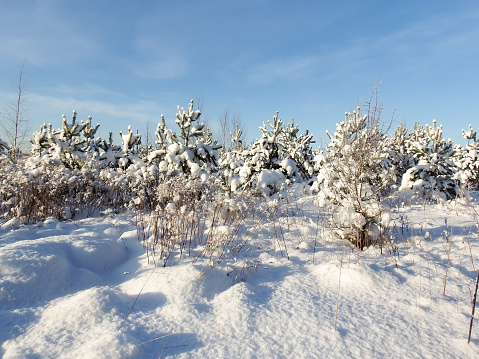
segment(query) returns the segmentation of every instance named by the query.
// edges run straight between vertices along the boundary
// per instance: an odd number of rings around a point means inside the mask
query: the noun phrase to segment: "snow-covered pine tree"
[[[282,120],[278,118],[279,112],[276,112],[272,122],[268,120],[268,127],[263,121],[263,126],[259,128],[263,136],[246,149],[234,139],[241,138],[241,131],[237,128],[235,134],[230,134],[233,142],[233,146],[237,148],[230,151],[224,151],[222,155],[221,166],[223,169],[223,181],[229,191],[235,192],[240,189],[254,188],[259,190],[268,195],[277,191],[286,180],[282,170],[281,162],[284,157],[285,147],[281,140],[281,136],[284,127]],[[296,166],[294,166],[293,171],[297,172]]]
[[[245,149],[245,147],[242,141],[243,132],[240,128],[238,124],[235,124],[235,129],[234,134],[230,132],[231,142],[231,148],[236,151]]]
[[[361,115],[361,110],[359,106],[356,111],[346,113],[344,121],[336,125],[336,132],[332,135],[327,132],[331,141],[327,148],[325,162],[321,168],[318,177],[320,191],[319,196],[319,204],[331,210],[332,216],[331,225],[336,236],[349,240],[352,244],[362,249],[380,239],[382,228],[387,224],[389,216],[386,209],[381,202],[381,193],[392,181],[394,177],[390,166],[384,166],[384,161],[387,156],[387,149],[385,145],[386,135],[380,130],[379,116],[377,110],[370,110],[367,115]]]
[[[91,125],[92,118],[90,115],[87,121],[82,120],[79,124],[76,118],[77,112],[73,109],[72,122],[68,122],[65,115],[62,116],[62,128],[57,130],[53,130],[52,124],[43,124],[38,132],[34,133],[31,140],[31,152],[37,158],[46,163],[59,162],[69,168],[81,168],[87,163],[99,161],[104,165],[112,167],[118,167],[118,159],[124,157],[120,147],[114,145],[110,134],[110,141],[105,141],[99,137],[95,138],[98,129],[101,124]]]
[[[251,172],[248,167],[245,167],[245,159],[248,155],[248,149],[241,143],[242,132],[238,124],[236,124],[234,133],[230,132],[231,142],[232,145],[230,150],[225,150],[221,151],[220,161],[219,165],[222,170],[221,173],[224,189],[231,193],[244,188],[246,182],[249,178]]]
[[[405,172],[415,163],[411,153],[409,152],[407,147],[406,142],[408,138],[408,129],[401,123],[395,130],[393,134],[386,140],[387,152],[388,153],[387,160],[389,161],[389,165],[393,166],[395,176],[395,180],[394,189],[398,189],[401,184],[401,180]]]
[[[139,134],[134,134],[131,125],[129,125],[128,128],[128,132],[124,133],[120,130],[120,134],[122,142],[122,146],[123,154],[126,156],[130,155],[136,152],[135,150],[135,146],[139,145],[141,142],[141,135]]]
[[[48,139],[51,144],[50,153],[54,152],[54,158],[60,159],[68,168],[81,167],[83,162],[79,155],[86,140],[85,138],[81,139],[80,135],[84,126],[76,122],[76,118],[77,112],[73,110],[71,123],[66,120],[66,116],[62,114],[62,129],[57,131],[49,132]]]
[[[41,126],[39,131],[33,133],[31,140],[30,138],[31,147],[31,151],[34,156],[41,157],[47,153],[49,148],[50,148],[50,144],[48,140],[48,134],[52,132],[52,127],[50,123],[47,128],[47,126],[45,123]]]
[[[311,179],[310,181],[311,185],[310,189],[311,193],[317,193],[320,191],[320,187],[321,187],[319,180],[318,182],[318,177],[321,173],[320,171],[326,162],[326,155],[324,149],[320,148],[318,150],[314,151],[313,155],[313,160],[312,160],[314,175]]]
[[[83,149],[86,152],[94,153],[98,153],[101,147],[101,138],[94,139],[100,125],[98,122],[94,128],[91,123],[92,117],[90,114],[86,122],[80,121],[83,127],[81,132],[85,140],[85,145]]]
[[[284,186],[292,182],[301,182],[310,178],[314,173],[314,156],[311,146],[313,136],[306,131],[303,135],[298,136],[298,126],[294,124],[294,119],[286,127],[276,111],[272,122],[268,121],[259,128],[262,135],[260,139],[255,141],[249,148],[245,148],[239,141],[242,135],[238,125],[234,134],[230,133],[232,145],[232,150],[222,153],[221,166],[223,170],[224,182],[227,188],[233,192],[239,189],[253,188],[259,190],[267,195],[274,193]]]
[[[123,156],[118,159],[118,162],[121,168],[126,169],[131,163],[138,162],[144,162],[137,156],[137,148],[141,143],[141,134],[134,134],[131,125],[129,125],[127,133],[120,132],[122,142],[122,146]]]
[[[454,198],[457,194],[457,187],[454,178],[456,171],[456,166],[453,161],[454,151],[454,146],[452,140],[444,140],[442,126],[437,126],[437,121],[433,120],[432,126],[428,125],[425,128],[417,124],[406,142],[406,146],[409,152],[413,157],[415,164],[404,173],[401,183],[400,191],[412,190],[417,195],[430,199],[441,197],[448,199]]]
[[[288,157],[285,153],[286,148],[282,136],[284,129],[283,121],[278,117],[279,113],[277,110],[272,122],[268,120],[267,125],[263,121],[263,126],[259,128],[262,134],[261,138],[253,143],[247,151],[243,151],[244,159],[244,165],[236,169],[237,174],[239,175],[243,184],[243,188],[252,188],[257,189],[266,195],[270,195],[276,192],[286,184],[286,178],[282,170],[290,173],[292,178],[297,175],[297,168],[294,162],[288,163],[282,161]]]
[[[205,126],[204,132],[202,137],[203,139],[204,144],[208,146],[219,148],[219,147],[216,140],[213,139],[213,134],[210,129],[209,126]]]
[[[178,112],[177,113],[175,123],[179,126],[180,130],[180,136],[183,140],[183,145],[188,146],[191,144],[195,145],[195,139],[203,135],[204,124],[200,123],[196,123],[201,115],[201,110],[193,110],[194,104],[192,99],[188,106],[188,112],[178,106],[177,107]]]
[[[155,133],[157,139],[155,142],[157,148],[151,151],[146,160],[150,163],[159,162],[163,160],[165,156],[168,152],[168,146],[171,144],[178,144],[180,143],[176,136],[174,132],[167,127],[164,116],[165,115],[161,114],[161,122],[158,123]]]
[[[282,141],[285,147],[285,151],[289,159],[294,161],[299,174],[303,180],[308,180],[315,174],[313,161],[314,159],[314,154],[311,146],[313,135],[309,133],[309,129],[302,135],[298,136],[299,129],[297,125],[294,124],[294,118],[292,118],[291,123],[284,127],[281,135]],[[290,173],[286,174],[290,176]]]
[[[179,135],[167,128],[163,114],[155,133],[157,137],[156,143],[158,147],[156,150],[151,152],[148,158],[148,162],[159,162],[159,170],[168,172],[179,171],[193,178],[201,178],[205,180],[209,173],[216,171],[218,164],[219,156],[216,151],[217,147],[213,145],[207,145],[206,142],[211,142],[205,125],[197,122],[201,114],[200,110],[193,110],[193,99],[188,105],[188,112],[178,106],[178,110],[176,122],[180,129]]]
[[[98,155],[98,159],[102,164],[102,166],[113,168],[117,168],[119,164],[119,160],[124,157],[123,151],[121,146],[115,145],[113,142],[113,134],[110,130],[108,141],[99,138],[95,140],[98,150],[99,148]]]
[[[455,150],[455,154],[454,161],[457,167],[455,178],[463,188],[471,190],[479,190],[479,142],[476,136],[476,130],[475,132],[470,124],[468,131],[462,130],[463,137],[468,141],[465,147],[458,145]]]
[[[66,166],[70,168],[81,167],[84,162],[80,155],[84,150],[84,144],[87,140],[80,137],[81,132],[86,125],[76,123],[76,111],[73,109],[72,120],[71,124],[66,120],[66,116],[62,114],[62,129],[53,131],[50,123],[47,127],[44,123],[39,132],[35,132],[31,141],[32,145],[32,153],[40,157],[47,161],[60,161]]]
[[[258,172],[263,169],[280,169],[281,152],[285,150],[285,146],[282,140],[281,135],[284,129],[283,121],[278,118],[279,112],[276,110],[276,114],[273,118],[273,122],[267,121],[270,128],[269,131],[264,121],[262,127],[259,128],[262,134],[262,137],[252,145],[252,151],[255,152],[253,162],[257,164]]]

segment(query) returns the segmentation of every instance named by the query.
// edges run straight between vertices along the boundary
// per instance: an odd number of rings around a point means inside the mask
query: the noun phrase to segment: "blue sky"
[[[214,131],[218,128],[218,119],[226,109],[238,116],[246,126],[249,140],[260,137],[259,127],[263,121],[271,120],[277,109],[284,123],[294,117],[302,133],[307,127],[319,143],[327,144],[325,130],[334,131],[336,123],[344,119],[344,111],[351,111],[364,99],[368,98],[377,81],[381,82],[379,97],[384,106],[383,119],[389,122],[394,112],[396,124],[403,122],[411,129],[416,121],[425,124],[435,119],[444,125],[445,136],[461,143],[461,130],[471,124],[479,130],[479,116],[476,107],[479,102],[479,1],[469,1],[275,1],[269,0],[177,1],[0,0],[0,102],[11,99],[11,83],[17,79],[18,69],[24,59],[28,89],[28,115],[33,132],[46,122],[59,129],[62,115],[77,109],[79,120],[91,114],[95,123],[99,121],[101,135],[106,138],[109,131],[125,131],[129,124],[144,134],[148,120],[153,131],[163,112],[173,130],[177,104],[186,107],[190,99],[202,99],[203,116]]]

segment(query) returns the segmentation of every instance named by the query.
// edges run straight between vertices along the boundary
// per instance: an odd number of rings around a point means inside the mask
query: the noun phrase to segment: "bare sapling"
[[[3,113],[0,112],[2,120],[0,123],[0,131],[5,135],[10,147],[10,156],[12,163],[16,163],[21,153],[21,149],[29,132],[28,122],[26,118],[27,109],[25,104],[28,100],[26,93],[26,89],[27,83],[25,79],[25,58],[19,69],[18,76],[18,80],[11,85],[14,92],[14,98],[4,105]]]

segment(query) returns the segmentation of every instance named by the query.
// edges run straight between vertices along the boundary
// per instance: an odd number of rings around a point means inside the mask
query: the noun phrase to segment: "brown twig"
[[[475,289],[472,306],[470,324],[469,329],[468,340],[467,342],[469,343],[471,338],[471,334],[473,322],[474,317],[475,309],[477,294],[478,287],[479,281],[479,270],[478,273],[476,281]]]
[[[339,305],[340,293],[340,282],[341,278],[342,264],[342,257],[340,261],[339,275],[338,292],[337,298],[337,302],[335,318],[335,330],[337,330],[337,321]]]

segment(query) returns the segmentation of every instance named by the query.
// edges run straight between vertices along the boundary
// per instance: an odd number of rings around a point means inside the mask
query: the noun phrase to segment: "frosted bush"
[[[98,137],[94,137],[100,125],[92,126],[91,122],[92,118],[89,116],[87,122],[81,121],[79,124],[76,119],[77,112],[73,110],[72,117],[72,121],[68,122],[65,115],[62,116],[62,128],[54,131],[51,124],[43,124],[39,131],[35,132],[30,141],[32,145],[31,150],[32,154],[45,164],[53,164],[61,162],[64,165],[70,168],[79,168],[88,163],[97,161],[98,165],[114,167],[118,165],[118,160],[125,156],[121,151],[121,147],[113,145],[110,131],[110,140],[106,141]]]
[[[4,184],[1,188],[0,198],[5,215],[21,219],[25,223],[31,223],[49,217],[54,217],[65,220],[69,219],[78,214],[83,215],[112,204],[109,200],[109,190],[102,182],[97,171],[86,168],[78,169],[68,169],[62,163],[52,164],[46,164],[31,158],[25,162],[0,170],[0,179]]]
[[[445,140],[442,135],[442,125],[438,126],[435,119],[432,126],[427,125],[423,128],[417,124],[406,143],[407,149],[416,163],[404,173],[399,190],[402,191],[410,189],[417,195],[423,197],[431,199],[443,196],[447,199],[454,198],[457,194],[456,181],[453,179],[456,172],[456,166],[453,161],[454,149],[452,140]]]
[[[288,157],[283,159],[283,161],[288,159],[292,166],[292,161],[293,161],[297,171],[285,174],[290,178],[294,177],[303,179],[304,180],[308,180],[317,173],[317,169],[315,166],[314,159],[315,155],[311,147],[313,135],[307,130],[304,134],[298,136],[299,129],[297,125],[294,124],[294,120],[292,117],[291,123],[284,127],[281,136],[283,143],[285,147],[285,151]],[[285,169],[282,163],[281,166]]]
[[[283,187],[288,183],[302,182],[311,178],[315,172],[313,152],[311,148],[312,136],[308,132],[298,137],[298,126],[294,124],[294,120],[285,127],[277,111],[272,121],[267,121],[260,129],[262,137],[247,148],[236,142],[242,133],[231,133],[233,147],[231,151],[223,151],[221,161],[223,182],[226,189],[232,192],[249,189],[259,190],[265,194],[271,194]],[[275,177],[281,176],[282,184],[278,185],[276,180],[265,185],[264,177],[272,178],[271,173],[275,173]]]
[[[458,145],[455,149],[454,163],[457,167],[457,171],[454,177],[460,184],[464,188],[472,190],[479,190],[479,142],[476,138],[476,133],[470,124],[468,131],[462,130],[463,137],[469,142],[463,147]]]
[[[257,180],[257,189],[261,192],[268,196],[279,191],[281,189],[283,189],[286,183],[286,178],[282,172],[278,170],[270,170],[264,169],[259,173]]]
[[[123,153],[126,157],[136,151],[133,149],[141,143],[141,135],[137,134],[134,134],[131,126],[128,126],[128,132],[124,133],[120,130],[120,134],[122,142],[122,147]]]
[[[187,112],[182,108],[178,107],[177,118],[175,122],[181,131],[179,135],[168,128],[163,115],[161,115],[161,121],[158,125],[155,134],[157,138],[156,142],[157,148],[151,152],[147,158],[148,163],[158,163],[158,168],[162,171],[172,174],[177,172],[185,174],[194,179],[198,178],[205,181],[209,175],[217,170],[219,160],[219,156],[215,146],[208,145],[207,143],[211,143],[211,135],[204,124],[198,123],[201,113],[199,110],[193,110],[193,99],[189,104]]]
[[[406,171],[416,163],[412,153],[408,149],[407,143],[408,137],[408,130],[401,123],[395,130],[393,134],[386,140],[387,154],[387,159],[394,173],[394,190],[396,190],[400,187],[402,178]]]
[[[2,166],[9,162],[10,161],[9,152],[9,147],[7,143],[0,138],[0,166]]]
[[[314,188],[319,189],[318,203],[333,212],[331,226],[334,234],[338,237],[346,239],[361,249],[375,242],[382,227],[382,217],[387,213],[387,209],[381,202],[381,197],[385,190],[394,180],[393,168],[384,161],[387,157],[386,136],[379,128],[379,120],[377,112],[369,110],[367,115],[361,115],[361,110],[359,106],[356,111],[351,113],[347,112],[344,121],[336,125],[336,131],[334,135],[328,134],[331,141],[328,145],[323,165],[320,170]]]

